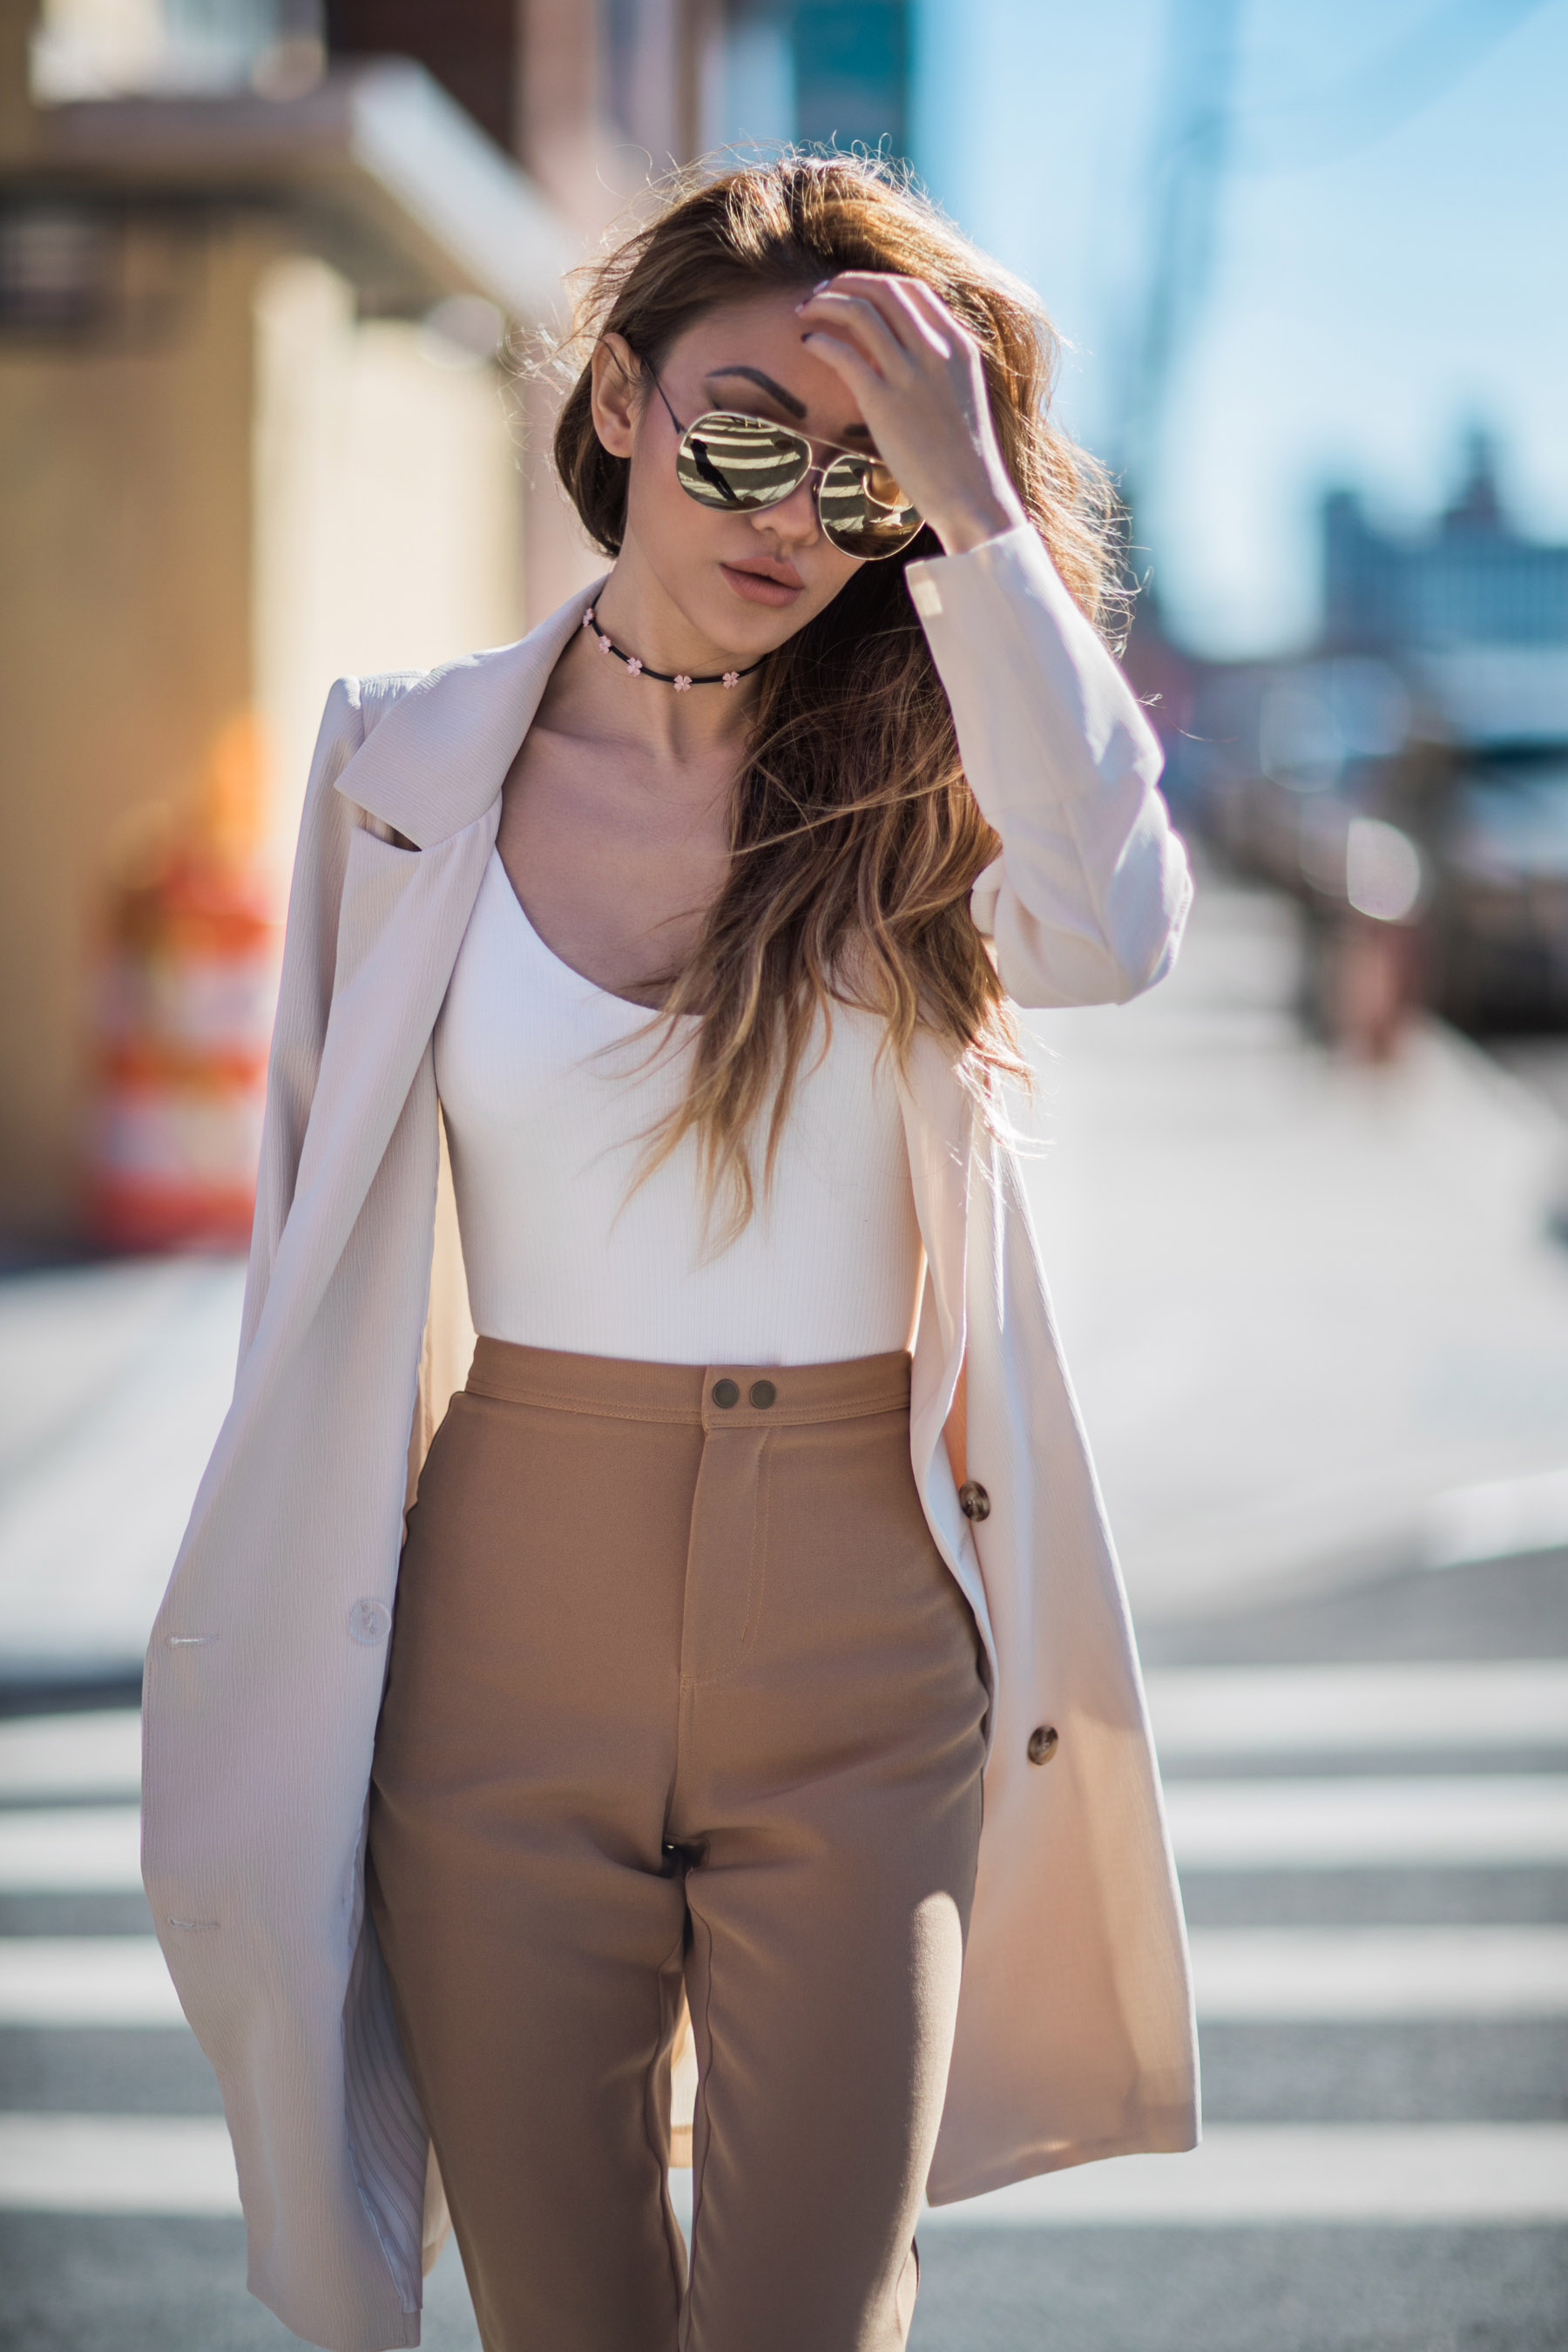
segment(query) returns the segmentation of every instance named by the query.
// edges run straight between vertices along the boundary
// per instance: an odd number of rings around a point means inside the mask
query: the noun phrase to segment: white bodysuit
[[[743,1232],[725,1247],[707,1223],[693,1136],[634,1189],[645,1133],[683,1097],[696,1020],[686,1020],[668,1045],[645,1009],[602,989],[560,960],[533,929],[499,856],[492,853],[435,1033],[435,1070],[448,1133],[472,1318],[480,1334],[515,1343],[623,1359],[686,1363],[793,1364],[834,1361],[912,1346],[924,1265],[890,1055],[877,1061],[884,1024],[870,1013],[836,1003],[826,1054],[819,1034],[807,1048],[768,1193],[761,1190],[761,1146],[752,1144],[759,1204]]]

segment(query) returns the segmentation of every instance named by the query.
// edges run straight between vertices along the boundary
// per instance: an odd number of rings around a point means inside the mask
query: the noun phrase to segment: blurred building
[[[1318,646],[1297,659],[1194,667],[1186,730],[1173,746],[1173,789],[1179,803],[1245,867],[1296,892],[1323,918],[1359,904],[1352,869],[1358,842],[1393,856],[1394,829],[1407,839],[1405,919],[1423,926],[1425,986],[1439,1010],[1468,1027],[1562,1024],[1568,1015],[1568,549],[1531,539],[1513,525],[1499,490],[1496,448],[1479,430],[1468,436],[1457,494],[1428,528],[1397,530],[1376,524],[1355,492],[1335,489],[1322,502],[1323,621]]]
[[[1373,789],[1389,759],[1413,740],[1464,747],[1556,742],[1568,734],[1568,548],[1535,541],[1515,527],[1500,493],[1496,446],[1489,434],[1477,429],[1467,437],[1456,496],[1429,526],[1401,530],[1375,522],[1357,491],[1337,488],[1321,505],[1322,617],[1315,646],[1300,656],[1237,664],[1190,663],[1184,732],[1172,742],[1174,791],[1241,844],[1273,792],[1284,814],[1322,793],[1359,796]],[[1298,873],[1295,847],[1267,847],[1259,837],[1249,853]]]
[[[9,1243],[70,1240],[82,1227],[94,1073],[94,996],[110,892],[154,837],[195,822],[237,726],[266,748],[249,851],[259,867],[283,868],[325,687],[340,670],[420,664],[515,635],[524,620],[524,492],[495,360],[507,325],[546,320],[579,240],[537,185],[416,65],[372,61],[335,68],[281,10],[55,5],[43,16],[5,0],[0,102],[0,526],[5,541],[0,702],[8,856],[0,873],[0,1233]]]
[[[547,467],[551,394],[508,365],[517,332],[562,322],[563,275],[654,176],[710,149],[805,139],[900,147],[908,82],[907,0],[0,0],[0,712],[7,856],[0,872],[0,1248],[59,1247],[83,1234],[95,1079],[95,999],[114,908],[145,900],[149,851],[222,802],[233,836],[235,742],[255,746],[251,855],[279,899],[320,707],[341,672],[420,666],[514,635],[581,583],[593,564]]]
[[[719,146],[732,139],[760,143],[788,140],[907,153],[911,33],[910,0],[731,0],[710,53],[705,84],[706,146]],[[607,17],[613,25],[626,10],[628,0],[612,0]]]
[[[1322,510],[1325,648],[1336,651],[1391,653],[1458,646],[1568,646],[1568,548],[1542,544],[1519,533],[1503,510],[1492,437],[1478,428],[1468,438],[1464,478],[1453,500],[1428,530],[1402,534],[1375,526],[1356,492],[1339,488],[1325,498]]]

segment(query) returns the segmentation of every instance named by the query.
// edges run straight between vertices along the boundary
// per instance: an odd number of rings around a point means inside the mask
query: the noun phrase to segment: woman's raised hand
[[[993,422],[978,343],[931,289],[916,278],[850,270],[827,280],[797,307],[805,325],[802,340],[852,391],[881,458],[951,553],[961,553],[1028,520],[1003,461]]]

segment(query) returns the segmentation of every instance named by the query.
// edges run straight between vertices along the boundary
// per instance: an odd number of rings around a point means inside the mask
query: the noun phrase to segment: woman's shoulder
[[[366,675],[345,673],[335,678],[327,695],[303,800],[296,854],[296,870],[316,868],[340,874],[347,845],[347,832],[355,821],[364,829],[364,810],[350,816],[355,796],[342,782],[382,718],[424,679],[425,674],[414,669]]]
[[[364,675],[345,672],[334,679],[327,694],[319,731],[313,783],[321,781],[320,772],[329,764],[334,751],[340,759],[363,741],[391,708],[424,682],[426,673],[407,669]]]
[[[368,737],[383,716],[408,694],[424,685],[431,673],[407,667],[340,680],[340,684],[352,688],[360,716],[363,734]]]
[[[366,739],[383,719],[400,703],[417,707],[419,724],[471,724],[501,706],[510,710],[524,680],[531,682],[534,700],[564,641],[561,613],[518,639],[459,654],[426,668],[403,667],[373,674],[345,675],[335,682],[329,698],[329,716],[334,708]]]

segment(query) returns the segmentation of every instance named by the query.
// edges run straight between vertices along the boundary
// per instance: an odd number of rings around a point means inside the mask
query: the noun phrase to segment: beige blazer
[[[200,1489],[147,1655],[143,1874],[182,2003],[221,2081],[247,2224],[252,2289],[301,2337],[342,2352],[417,2344],[428,2149],[363,1900],[363,1846],[429,1292],[440,1146],[431,1034],[498,827],[501,783],[582,606],[576,599],[520,643],[420,677],[340,682],[330,697],[304,809],[270,1069],[259,1194],[234,1400]],[[946,2106],[928,2191],[938,2203],[1095,2157],[1192,2146],[1196,2135],[1195,2048],[1184,1933],[1124,1593],[1052,1318],[1016,1158],[983,1129],[950,1053],[922,1034],[900,1086],[927,1269],[912,1376],[911,1462],[931,1531],[982,1631],[994,1686],[980,1864]],[[1157,788],[1158,747],[1115,665],[1072,604],[1038,539],[1022,528],[966,554],[910,566],[910,586],[952,707],[969,781],[1004,849],[975,884],[972,908],[1012,996],[1025,1005],[1124,1001],[1169,970],[1191,890]],[[989,1491],[989,1517],[965,1518],[942,1436],[965,1372],[968,1475]]]

